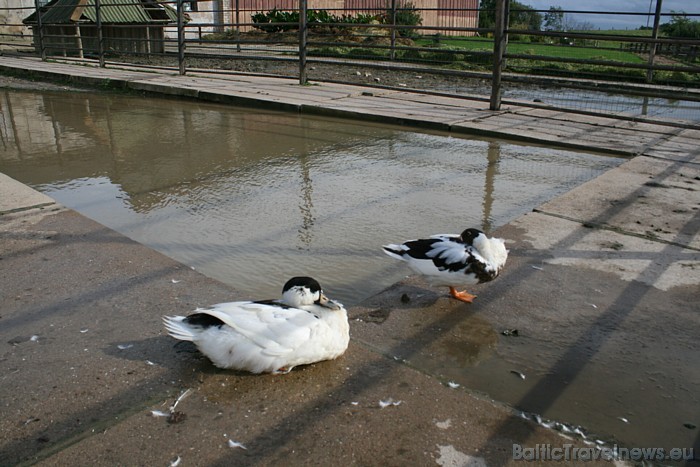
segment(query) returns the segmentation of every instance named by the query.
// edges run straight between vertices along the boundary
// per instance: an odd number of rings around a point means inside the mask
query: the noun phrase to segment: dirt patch
[[[346,64],[320,63],[310,58],[307,69],[308,80],[322,82],[340,82],[347,84],[367,85],[453,93],[490,95],[490,82],[465,76],[436,73],[420,69],[398,69],[371,63]],[[186,70],[221,70],[295,78],[299,78],[299,63],[295,60],[267,60],[216,58],[194,56],[185,58]],[[172,68],[178,69],[177,57],[171,56],[129,56],[124,58],[116,57],[109,60],[128,62],[134,64]]]
[[[489,82],[464,76],[433,73],[427,70],[413,69],[397,69],[370,63],[360,64],[339,64],[314,62],[310,57],[307,69],[307,79],[312,82],[340,82],[345,84],[412,89],[414,90],[486,96],[490,94]],[[189,73],[198,70],[217,70],[292,78],[299,78],[299,63],[295,60],[265,60],[238,58],[205,57],[200,56],[187,56],[185,63]],[[85,91],[91,88],[70,84],[35,80],[9,75],[0,75],[0,88],[42,91]],[[108,66],[118,63],[168,68],[174,70],[179,68],[177,57],[173,55],[163,55],[141,56],[126,55],[107,57]]]

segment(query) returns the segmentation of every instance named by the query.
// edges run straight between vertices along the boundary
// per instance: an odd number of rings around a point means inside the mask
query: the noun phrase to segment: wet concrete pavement
[[[182,465],[350,464],[369,465],[513,465],[513,444],[561,446],[571,442],[583,447],[599,439],[631,447],[699,448],[700,405],[695,389],[700,383],[698,284],[700,280],[700,131],[522,109],[488,112],[481,103],[383,91],[379,106],[376,90],[325,84],[300,88],[289,81],[250,77],[185,77],[137,71],[103,70],[0,56],[0,68],[31,69],[43,77],[69,76],[141,89],[229,102],[235,94],[239,103],[267,102],[291,110],[357,117],[573,147],[637,156],[624,164],[521,217],[494,232],[508,240],[509,262],[502,278],[474,289],[479,296],[473,305],[459,304],[414,276],[350,310],[352,342],[343,358],[302,368],[284,376],[255,376],[217,370],[194,350],[163,335],[161,315],[187,312],[201,305],[244,298],[231,289],[59,205],[12,179],[0,175],[0,336],[5,347],[0,357],[2,465],[166,465],[180,457]],[[521,417],[515,407],[589,430],[586,439],[571,437]],[[165,411],[188,389],[175,409],[182,417],[151,417],[152,410]],[[246,449],[229,447],[229,440],[243,443]],[[501,333],[517,328],[518,337]],[[379,401],[397,402],[381,409]]]
[[[235,291],[71,211],[54,205],[2,215],[2,338],[5,345],[2,355],[2,465],[166,465],[180,457],[183,465],[334,465],[354,463],[365,465],[433,464],[453,459],[499,465],[509,462],[512,444],[569,443],[558,434],[520,418],[512,410],[460,388],[452,389],[444,381],[369,349],[354,327],[352,344],[343,358],[301,368],[285,376],[254,376],[218,370],[192,349],[163,335],[161,315],[187,312],[202,304],[242,298]],[[186,417],[177,423],[151,416],[152,410],[166,411],[185,390],[192,391],[175,408]],[[244,443],[246,450],[229,447],[228,440]],[[3,179],[3,193],[18,184]],[[381,409],[379,402],[391,400],[400,404]],[[445,301],[440,314],[444,317],[451,305]]]

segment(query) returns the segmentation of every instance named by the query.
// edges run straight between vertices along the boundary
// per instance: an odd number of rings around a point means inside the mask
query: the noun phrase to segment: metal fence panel
[[[5,51],[21,41],[26,48],[29,27],[33,32],[33,45],[38,53],[85,59],[99,58],[104,67],[126,62],[143,66],[174,68],[184,73],[193,68],[223,73],[248,72],[297,77],[301,81],[333,81],[445,94],[487,101],[492,109],[500,108],[501,102],[631,118],[666,119],[670,124],[699,125],[700,110],[700,10],[679,13],[663,9],[661,0],[653,0],[648,11],[617,11],[614,4],[606,11],[512,8],[509,0],[176,0],[156,4],[151,0],[89,0],[89,6],[126,1],[130,9],[169,8],[168,13],[148,21],[117,25],[104,15],[99,29],[89,15],[64,24],[38,23],[39,17],[77,16],[75,0],[62,0],[39,10],[37,0],[34,8],[24,7],[21,17],[0,26]],[[695,36],[677,37],[673,25],[696,31]],[[500,28],[494,17],[501,7],[506,12]],[[17,24],[24,20],[24,32],[16,34]],[[179,13],[180,24],[172,20],[172,12]],[[626,23],[626,28],[609,26]]]

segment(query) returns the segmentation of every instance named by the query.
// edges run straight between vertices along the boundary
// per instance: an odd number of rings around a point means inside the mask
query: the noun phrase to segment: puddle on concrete
[[[530,83],[523,85],[509,83],[504,87],[502,97],[504,101],[537,102],[559,108],[598,112],[611,115],[619,115],[629,117],[637,117],[675,121],[685,121],[689,123],[696,123],[700,121],[700,103],[695,101],[637,96],[619,94],[603,91],[596,91],[558,87],[534,86]],[[472,96],[478,95],[485,96],[490,95],[491,91],[490,83],[475,81],[465,85],[450,85],[438,86],[433,90]]]
[[[700,415],[698,392],[692,389],[700,385],[699,353],[697,344],[697,291],[690,286],[678,285],[672,295],[637,281],[625,281],[613,274],[560,265],[546,264],[533,268],[534,258],[519,244],[499,282],[471,288],[480,297],[471,305],[458,304],[439,288],[428,292],[417,277],[405,281],[351,310],[356,338],[379,352],[448,383],[477,392],[543,419],[570,437],[577,426],[586,437],[576,436],[595,446],[602,441],[607,449],[617,445],[628,448],[700,449],[697,426]]]
[[[254,298],[275,297],[288,277],[301,274],[316,276],[329,294],[350,306],[403,278],[409,271],[381,253],[381,244],[435,233],[458,232],[469,225],[491,230],[557,195],[620,163],[620,159],[544,148],[410,131],[397,127],[193,102],[98,94],[41,93],[5,91],[0,95],[0,171],[57,199],[61,203],[233,287]]]
[[[436,351],[445,357],[449,367],[462,369],[475,366],[492,355],[493,350],[498,344],[498,335],[487,320],[474,316],[467,322],[461,322],[450,328],[444,339],[437,342]]]

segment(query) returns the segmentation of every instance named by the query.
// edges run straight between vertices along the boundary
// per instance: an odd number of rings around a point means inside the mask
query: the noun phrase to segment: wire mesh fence
[[[601,11],[567,10],[555,6],[540,10],[507,0],[175,0],[162,2],[143,0],[20,0],[20,7],[3,7],[0,0],[1,46],[5,51],[20,50],[47,57],[83,60],[100,59],[100,66],[133,65],[174,68],[183,74],[204,69],[220,73],[251,72],[309,80],[341,82],[430,92],[490,101],[491,108],[500,108],[502,102],[519,105],[540,106],[638,119],[645,118],[694,125],[700,123],[700,9],[690,0],[687,12],[665,10],[661,0],[653,0],[648,9],[636,11]]]

